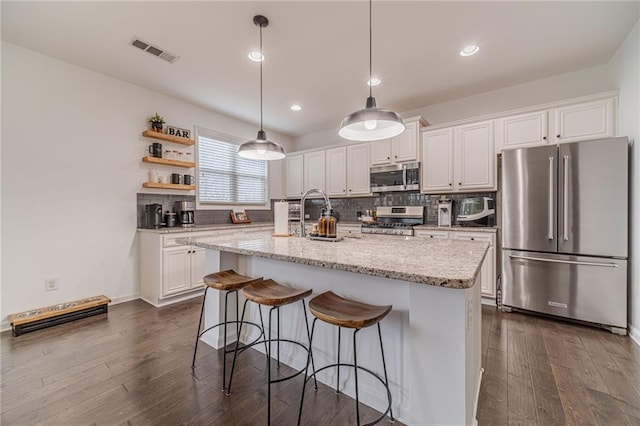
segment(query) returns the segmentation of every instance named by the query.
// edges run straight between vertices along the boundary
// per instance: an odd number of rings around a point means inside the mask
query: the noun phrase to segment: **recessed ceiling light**
[[[462,56],[470,56],[478,52],[479,50],[479,46],[475,45],[470,45],[465,47],[458,53]]]
[[[257,51],[253,51],[248,54],[249,59],[255,62],[260,62],[264,60],[264,56],[261,52]]]
[[[370,86],[376,86],[380,84],[381,82],[381,80],[377,78],[372,78],[366,82]]]
[[[291,105],[290,109],[294,111],[299,111],[303,108],[300,105],[296,104],[292,105]]]

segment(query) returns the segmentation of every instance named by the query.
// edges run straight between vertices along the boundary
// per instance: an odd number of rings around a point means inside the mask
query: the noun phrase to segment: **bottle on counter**
[[[321,213],[321,215],[318,222],[318,236],[321,237],[326,237],[327,235],[327,222],[326,211],[324,208]]]
[[[318,223],[314,223],[313,226],[312,230],[310,234],[311,237],[318,237],[319,227]]]
[[[337,220],[334,214],[334,213],[333,209],[330,209],[326,219],[327,223],[327,237],[330,238],[336,238],[337,236]]]

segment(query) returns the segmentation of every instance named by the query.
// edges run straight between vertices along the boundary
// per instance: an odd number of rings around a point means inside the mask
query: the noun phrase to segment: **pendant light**
[[[377,107],[375,99],[372,95],[372,85],[369,85],[369,96],[367,99],[365,108],[354,112],[345,117],[342,122],[338,133],[342,138],[357,141],[369,141],[390,138],[399,134],[405,130],[405,125],[400,115],[392,111]],[[370,82],[372,77],[372,2],[369,0],[369,59],[370,65],[369,71]]]
[[[263,129],[263,95],[262,72],[262,64],[265,56],[260,63],[260,128],[256,139],[243,143],[238,150],[238,155],[245,158],[257,160],[275,160],[285,158],[285,153],[283,147],[278,144],[267,139],[266,133]],[[256,15],[253,19],[254,24],[260,28],[260,53],[262,56],[262,28],[268,27],[269,21],[265,16],[260,15]]]

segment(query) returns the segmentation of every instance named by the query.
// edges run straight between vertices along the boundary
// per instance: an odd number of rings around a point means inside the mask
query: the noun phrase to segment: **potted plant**
[[[154,115],[148,119],[148,123],[150,121],[152,130],[158,132],[162,133],[163,129],[163,125],[165,122],[163,117],[158,115],[156,112],[155,115]]]

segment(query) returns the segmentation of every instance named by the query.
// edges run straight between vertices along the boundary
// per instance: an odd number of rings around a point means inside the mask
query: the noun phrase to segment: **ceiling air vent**
[[[168,62],[173,63],[180,58],[176,55],[142,40],[138,37],[134,37],[129,44],[162,59]]]

